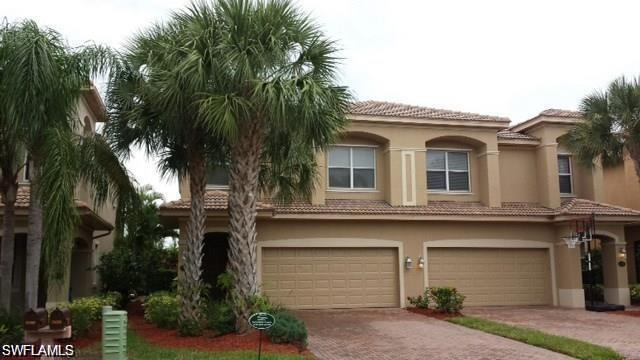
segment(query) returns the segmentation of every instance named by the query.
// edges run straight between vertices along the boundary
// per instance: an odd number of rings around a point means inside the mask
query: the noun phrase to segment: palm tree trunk
[[[634,166],[636,173],[636,174],[640,179],[640,144],[628,144],[630,145],[626,145],[626,148],[629,153],[629,155],[633,161],[634,162]]]
[[[3,195],[4,204],[3,221],[3,229],[1,245],[0,270],[0,307],[8,311],[11,311],[12,284],[14,258],[15,236],[15,205],[17,194],[17,184],[12,184],[7,187],[6,191]]]
[[[36,308],[38,303],[38,292],[43,234],[43,212],[41,200],[38,191],[38,184],[40,172],[39,162],[34,155],[32,159],[33,168],[31,173],[30,196],[30,203],[28,211],[28,219],[26,259],[25,290],[25,309]]]
[[[199,322],[201,318],[201,301],[202,281],[201,277],[202,269],[201,265],[202,261],[202,254],[206,215],[205,212],[205,204],[206,176],[205,169],[206,165],[203,153],[194,153],[189,160],[189,175],[191,198],[191,203],[190,216],[188,220],[186,245],[180,250],[181,258],[181,273],[179,277],[181,306],[180,321]]]
[[[261,121],[256,120],[244,124],[244,128],[240,132],[240,137],[233,146],[231,150],[231,158],[229,204],[230,231],[229,238],[228,269],[233,276],[235,283],[232,291],[234,312],[236,317],[236,329],[240,334],[249,331],[248,319],[251,314],[251,299],[259,293],[257,278],[257,256],[256,229],[257,201],[259,194],[259,175],[263,133]]]

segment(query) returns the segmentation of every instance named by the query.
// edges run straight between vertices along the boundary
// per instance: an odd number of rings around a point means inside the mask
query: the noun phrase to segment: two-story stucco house
[[[352,121],[340,141],[327,152],[318,155],[321,176],[311,201],[283,206],[271,204],[266,198],[259,206],[257,223],[259,279],[263,292],[272,300],[292,308],[404,307],[406,297],[420,294],[426,286],[455,286],[467,297],[466,305],[554,305],[572,307],[585,307],[580,247],[569,249],[561,238],[571,232],[573,220],[595,213],[597,234],[602,243],[605,295],[608,303],[629,304],[628,266],[619,264],[636,223],[640,222],[640,212],[607,203],[624,191],[616,178],[622,169],[584,168],[557,142],[580,118],[579,113],[548,109],[532,119],[511,127],[506,118],[382,102],[368,101],[353,104],[348,116]],[[206,196],[207,222],[204,256],[204,278],[210,282],[226,267],[227,202],[225,173],[217,170],[210,173],[210,189]],[[188,186],[183,182],[179,190],[183,199],[163,205],[161,213],[166,222],[184,230],[189,208]]]
[[[100,208],[95,208],[91,192],[86,184],[79,184],[76,189],[76,204],[80,218],[80,222],[77,228],[69,271],[67,276],[62,283],[49,286],[46,292],[46,305],[51,306],[60,302],[65,302],[78,297],[88,296],[95,293],[98,281],[95,268],[102,254],[111,250],[113,246],[113,224],[115,217],[115,210],[109,202]],[[26,255],[26,246],[29,199],[29,168],[28,163],[19,175],[19,186],[16,204],[16,224],[15,251],[13,275],[12,307],[21,310],[24,303],[24,294]],[[87,136],[95,133],[97,123],[105,121],[106,117],[105,107],[97,90],[92,87],[84,91],[78,101],[74,119],[76,133]],[[44,299],[44,289],[41,289],[40,302]],[[2,206],[0,202],[0,218],[2,215]]]

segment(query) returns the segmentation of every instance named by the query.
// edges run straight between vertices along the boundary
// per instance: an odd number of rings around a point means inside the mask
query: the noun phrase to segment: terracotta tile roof
[[[333,214],[374,215],[378,214],[391,215],[470,215],[493,216],[520,216],[543,215],[554,215],[553,210],[533,204],[519,203],[503,203],[503,207],[495,208],[487,207],[478,202],[431,201],[425,206],[392,206],[385,201],[379,200],[333,200],[327,199],[325,205],[313,205],[306,203],[300,203],[276,208],[276,214],[296,214],[300,213]]]
[[[30,203],[30,185],[19,185],[17,194],[15,208],[28,208]],[[84,207],[90,210],[90,207],[84,202],[77,200],[75,202],[77,207]],[[0,208],[4,207],[4,203],[0,200]]]
[[[205,195],[205,208],[208,210],[227,210],[228,197],[226,191],[214,190],[208,190]],[[190,209],[190,199],[180,199],[163,204],[160,208],[171,209]],[[258,209],[271,209],[274,207],[269,203],[258,202]]]
[[[440,215],[483,216],[503,216],[507,217],[530,216],[545,216],[550,217],[562,215],[566,216],[592,214],[610,216],[640,216],[640,211],[625,208],[583,199],[572,199],[564,201],[561,207],[556,209],[547,208],[535,203],[513,202],[504,202],[501,207],[488,207],[478,202],[438,201],[431,201],[425,206],[393,206],[383,200],[347,200],[327,199],[325,205],[315,205],[305,202],[296,202],[285,205],[272,204],[266,202],[258,204],[259,210],[273,210],[274,214],[296,214],[371,215]],[[205,198],[206,210],[223,211],[227,210],[227,197],[225,191],[208,191]],[[189,199],[168,202],[161,206],[161,210],[189,209],[190,204]]]
[[[350,114],[359,115],[387,116],[394,117],[422,118],[452,120],[473,120],[490,121],[509,122],[509,118],[470,113],[439,109],[427,107],[380,101],[361,101],[352,104],[349,111]]]
[[[498,139],[513,140],[531,140],[535,141],[539,140],[538,138],[525,134],[506,129],[504,130],[498,131],[497,134]]]
[[[640,216],[640,211],[635,210],[619,206],[597,202],[585,199],[573,198],[562,202],[561,208],[559,210],[559,215],[589,215],[593,213],[597,215],[614,216]]]
[[[560,117],[581,118],[583,117],[582,113],[577,111],[568,110],[556,109],[547,109],[543,111],[538,115]]]

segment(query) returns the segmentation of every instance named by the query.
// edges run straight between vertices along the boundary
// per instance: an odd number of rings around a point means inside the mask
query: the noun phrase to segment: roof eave
[[[476,127],[498,129],[507,129],[510,123],[509,120],[500,121],[494,120],[474,120],[452,119],[422,118],[385,116],[373,115],[347,114],[347,118],[352,121],[360,121],[374,123],[391,123],[413,125],[427,125],[465,127]]]

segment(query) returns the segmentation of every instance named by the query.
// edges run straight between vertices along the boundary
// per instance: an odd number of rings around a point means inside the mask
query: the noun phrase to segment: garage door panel
[[[365,307],[399,307],[398,263],[397,250],[393,248],[263,248],[263,291],[273,301],[292,308],[342,308]]]
[[[551,303],[549,258],[547,249],[440,248],[428,248],[427,268],[430,286],[453,286],[466,296],[465,305],[471,306],[490,305],[545,305]]]

